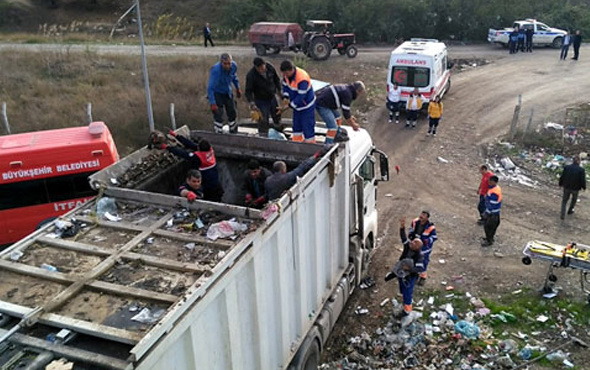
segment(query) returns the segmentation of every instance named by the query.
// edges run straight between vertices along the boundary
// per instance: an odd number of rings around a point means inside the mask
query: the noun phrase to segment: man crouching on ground
[[[400,236],[403,246],[403,252],[393,270],[386,275],[385,280],[388,281],[395,277],[398,278],[400,290],[403,296],[404,307],[402,317],[408,317],[412,311],[412,304],[414,287],[420,273],[424,272],[424,257],[421,250],[423,243],[418,237],[411,241],[407,238],[405,228],[405,218],[400,218]]]

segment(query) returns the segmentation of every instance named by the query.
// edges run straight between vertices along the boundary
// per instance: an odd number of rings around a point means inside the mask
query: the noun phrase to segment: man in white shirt
[[[393,117],[395,113],[395,117],[396,123],[399,123],[401,93],[401,90],[396,82],[394,83],[392,89],[389,89],[387,99],[387,107],[389,111],[389,123],[392,123]]]

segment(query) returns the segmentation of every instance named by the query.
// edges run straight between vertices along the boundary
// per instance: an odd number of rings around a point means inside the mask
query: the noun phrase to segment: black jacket
[[[400,238],[402,242],[403,246],[403,250],[402,254],[399,259],[400,261],[406,259],[411,259],[414,263],[414,265],[410,272],[415,275],[421,273],[425,271],[424,264],[424,256],[421,250],[419,251],[415,251],[410,248],[410,240],[406,237],[406,233],[404,228],[400,228]]]
[[[581,35],[574,35],[573,38],[573,44],[575,47],[579,47],[581,45],[582,37]]]
[[[266,194],[265,189],[265,183],[266,179],[272,175],[270,171],[265,168],[261,168],[260,175],[256,178],[252,178],[248,170],[245,171],[243,189],[246,194],[251,194],[254,199],[256,199]]]
[[[246,79],[246,97],[249,103],[255,100],[272,100],[276,94],[281,94],[281,81],[275,69],[271,64],[267,62],[265,76],[261,75],[254,66],[248,73]]]
[[[346,85],[333,85],[320,90],[317,96],[316,105],[335,110],[341,109],[345,119],[349,119],[351,117],[350,110],[350,106],[353,100],[355,100],[357,96],[356,90],[352,84]]]
[[[285,173],[274,173],[265,180],[265,188],[267,195],[267,199],[271,201],[280,197],[282,193],[292,187],[296,182],[298,177],[302,175],[315,164],[316,160],[313,156],[304,161],[292,171]]]
[[[565,166],[562,174],[559,180],[559,186],[563,187],[569,190],[578,191],[581,189],[586,189],[586,185],[585,170],[579,165],[574,163],[569,165]]]

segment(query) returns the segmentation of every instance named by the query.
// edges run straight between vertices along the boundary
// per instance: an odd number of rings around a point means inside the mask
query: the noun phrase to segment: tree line
[[[381,42],[392,43],[401,38],[406,39],[413,37],[434,38],[445,40],[470,41],[482,41],[486,39],[488,28],[501,28],[511,26],[515,19],[535,18],[553,27],[573,30],[580,29],[583,35],[590,35],[590,6],[587,0],[568,0],[562,1],[546,0],[358,0],[230,0],[225,7],[220,26],[230,33],[236,35],[247,30],[252,23],[261,21],[296,22],[304,26],[307,19],[327,19],[335,22],[334,32],[354,32],[359,42]]]

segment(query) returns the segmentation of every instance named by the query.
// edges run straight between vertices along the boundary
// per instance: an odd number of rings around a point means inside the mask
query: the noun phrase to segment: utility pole
[[[150,91],[147,64],[145,52],[145,46],[144,42],[142,22],[140,8],[139,0],[135,0],[135,6],[137,14],[137,18],[139,30],[139,34],[141,50],[142,62],[142,67],[146,100],[147,110],[150,129],[152,133],[155,129],[153,114],[151,95]]]

